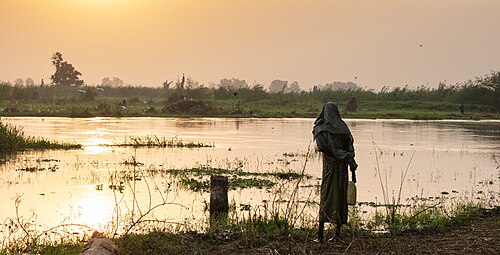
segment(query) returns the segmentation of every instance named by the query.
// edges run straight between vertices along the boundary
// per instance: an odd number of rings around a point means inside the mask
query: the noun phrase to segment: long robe
[[[330,222],[340,224],[346,224],[348,216],[347,195],[348,173],[348,165],[352,171],[356,171],[357,165],[354,159],[355,155],[353,143],[355,143],[348,126],[341,118],[337,105],[332,102],[327,102],[324,106],[320,114],[314,123],[313,136],[317,143],[318,150],[323,153],[323,165],[320,206],[320,214],[319,216],[320,222]]]
[[[319,220],[322,222],[328,222],[346,224],[348,217],[347,192],[348,178],[348,164],[346,155],[349,155],[352,147],[352,138],[350,135],[340,134],[332,134],[328,132],[321,132],[317,138],[322,139],[328,137],[332,144],[330,144],[331,151],[323,153],[323,165],[321,189],[320,210]]]

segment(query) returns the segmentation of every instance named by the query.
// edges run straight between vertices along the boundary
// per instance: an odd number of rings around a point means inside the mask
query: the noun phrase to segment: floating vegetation
[[[238,176],[250,176],[273,177],[285,180],[291,180],[298,179],[303,177],[310,180],[313,176],[309,175],[296,172],[250,172],[239,170],[235,170],[219,168],[215,168],[209,167],[202,166],[193,168],[185,169],[168,169],[163,171],[176,175],[184,175],[189,174],[197,176],[223,175]]]
[[[273,187],[276,183],[270,180],[264,179],[253,178],[249,179],[239,178],[235,178],[233,179],[229,179],[229,188],[232,189],[256,188],[260,189]]]
[[[58,168],[57,164],[46,168],[44,167],[35,166],[31,167],[25,167],[18,169],[15,170],[17,171],[34,172],[43,171],[47,170],[53,172],[55,172]]]
[[[160,137],[153,135],[150,135],[142,137],[126,137],[122,143],[117,143],[109,146],[128,147],[154,147],[167,148],[165,147],[174,148],[197,148],[210,147],[214,147],[214,144],[209,144],[198,142],[186,142],[176,137],[168,138],[164,137]]]
[[[229,178],[229,184],[228,188],[232,190],[250,188],[256,188],[260,189],[273,187],[276,183],[270,180],[257,178],[243,178],[235,177],[233,178]],[[186,187],[191,190],[196,192],[200,191],[204,192],[208,192],[210,188],[210,180],[199,179],[184,177],[180,181],[181,185]]]
[[[208,180],[199,180],[192,178],[182,178],[180,182],[181,185],[186,187],[191,190],[196,192],[201,191],[208,191],[210,187],[210,181]]]
[[[79,144],[62,143],[53,141],[38,137],[25,136],[21,128],[16,127],[11,125],[0,122],[0,153],[13,152],[23,150],[27,150],[31,149],[35,150],[52,149],[80,149],[83,147]]]
[[[61,161],[57,159],[53,159],[48,158],[44,159],[38,159],[35,161],[40,162],[59,162]]]
[[[15,170],[19,171],[32,172],[43,171],[47,169],[43,167],[39,167],[35,166],[36,167],[26,167],[18,169]]]
[[[122,180],[121,182],[118,183],[120,184],[112,184],[108,185],[109,189],[119,191],[120,193],[124,193],[123,192],[125,188],[124,183]],[[102,190],[102,186],[98,187]],[[96,185],[96,189],[99,190],[97,186]]]
[[[308,153],[306,152],[294,152],[296,153],[290,152],[286,152],[282,154],[284,155],[282,156],[287,157],[307,157],[308,155]]]
[[[199,167],[184,169],[168,169],[164,171],[173,175],[181,175],[180,184],[194,191],[208,191],[210,186],[210,181],[206,177],[213,175],[224,175],[229,177],[229,189],[235,189],[256,188],[261,189],[266,188],[270,188],[276,185],[275,181],[268,179],[271,178],[284,181],[295,180],[303,177],[309,179],[313,176],[294,172],[267,172],[263,173],[255,172],[250,172],[244,171],[239,168],[235,170],[229,169],[207,167],[205,166],[201,166]]]
[[[133,156],[128,159],[122,162],[121,163],[121,164],[126,165],[137,166],[141,166],[145,164],[140,162],[139,162],[135,159],[137,158]]]

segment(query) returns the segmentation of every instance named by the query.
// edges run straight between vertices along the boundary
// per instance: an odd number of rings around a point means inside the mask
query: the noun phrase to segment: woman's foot
[[[313,243],[319,243],[323,242],[323,238],[321,237],[319,237],[315,239],[314,238]]]
[[[343,239],[340,235],[335,235],[327,240],[330,242],[337,241],[341,243],[345,243]]]

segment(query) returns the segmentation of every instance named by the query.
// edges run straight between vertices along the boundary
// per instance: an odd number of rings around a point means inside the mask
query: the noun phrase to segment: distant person
[[[329,102],[324,105],[321,113],[317,118],[314,124],[313,133],[318,149],[323,155],[323,163],[320,204],[319,219],[318,238],[314,241],[319,242],[323,241],[323,236],[325,222],[329,222],[336,225],[335,237],[339,237],[342,224],[346,224],[348,217],[347,192],[348,180],[348,165],[352,173],[352,181],[356,182],[355,170],[359,167],[354,159],[355,156],[353,144],[354,140],[347,125],[341,118],[337,105],[333,102]]]
[[[462,115],[463,113],[464,115],[464,105],[462,102],[459,108]]]

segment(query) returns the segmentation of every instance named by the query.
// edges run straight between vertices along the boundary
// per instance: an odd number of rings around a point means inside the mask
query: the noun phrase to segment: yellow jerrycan
[[[353,181],[349,181],[348,183],[347,192],[347,204],[350,205],[354,205],[356,204],[356,200],[357,192],[356,185]]]

